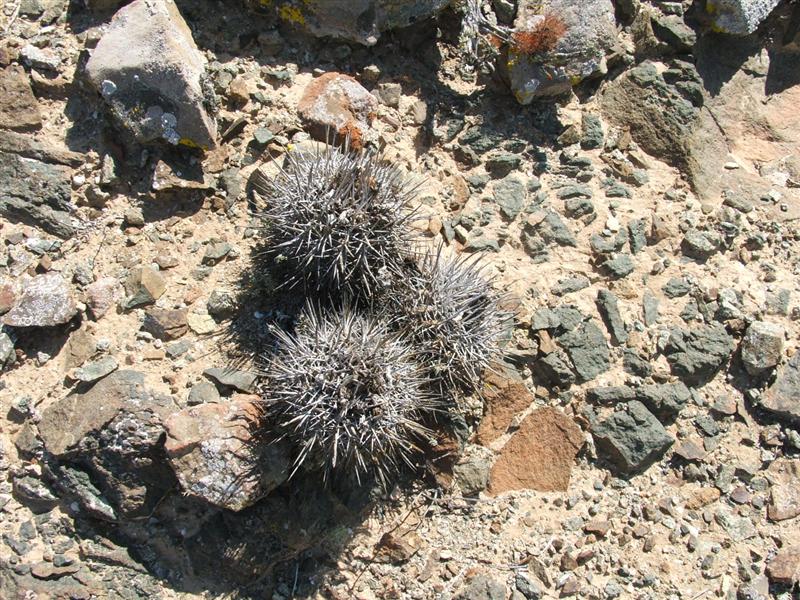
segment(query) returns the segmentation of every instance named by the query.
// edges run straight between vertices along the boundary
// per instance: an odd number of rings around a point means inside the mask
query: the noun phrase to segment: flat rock
[[[800,460],[795,459],[779,458],[770,465],[767,471],[767,477],[771,481],[770,500],[767,509],[767,516],[772,521],[782,521],[792,519],[800,515]]]
[[[206,403],[185,409],[172,415],[165,423],[167,434],[165,448],[168,459],[184,492],[210,504],[234,511],[239,511],[251,505],[285,481],[289,475],[290,461],[287,449],[284,445],[274,444],[258,449],[251,436],[261,411],[252,397],[238,397],[231,401]]]
[[[641,472],[661,458],[674,442],[673,438],[643,404],[634,400],[621,405],[616,412],[592,428],[592,434],[600,457],[608,461],[622,474],[631,475]]]
[[[774,382],[760,397],[760,403],[762,408],[778,416],[791,421],[800,422],[800,353],[795,353],[789,361],[780,369]]]
[[[599,289],[596,302],[600,313],[615,344],[624,344],[627,340],[628,336],[627,329],[620,313],[617,298],[613,293],[606,289]]]
[[[782,357],[785,331],[783,327],[777,324],[763,321],[754,321],[748,328],[741,345],[741,358],[747,372],[751,375],[756,376],[777,365]]]
[[[19,222],[38,227],[47,232],[62,238],[69,238],[76,232],[69,215],[72,208],[70,201],[71,189],[70,180],[71,170],[65,166],[53,164],[7,152],[0,151],[0,215],[14,222]],[[4,132],[4,136],[13,132]]]
[[[516,218],[525,206],[526,190],[525,183],[520,176],[513,174],[505,177],[494,184],[493,193],[494,199],[500,210],[504,218],[510,221]]]
[[[100,359],[86,363],[81,367],[74,370],[73,378],[82,382],[88,383],[96,381],[105,377],[117,370],[118,366],[116,359],[112,356],[107,356]]]
[[[176,339],[184,335],[188,330],[187,315],[188,309],[171,309],[149,308],[145,310],[145,317],[142,326],[142,330],[150,333],[156,338],[164,341],[168,341]]]
[[[500,375],[489,373],[485,378],[483,394],[484,398],[485,412],[476,434],[476,441],[485,446],[489,444],[504,434],[513,421],[515,415],[525,410],[533,401],[533,396],[521,380]]]
[[[22,283],[22,289],[14,307],[1,319],[4,324],[14,327],[46,327],[62,325],[70,321],[77,312],[77,306],[70,286],[59,273],[52,272],[36,276]]]
[[[678,328],[671,330],[664,352],[670,365],[672,372],[689,385],[701,385],[709,381],[722,367],[727,361],[734,349],[733,340],[722,325],[715,324],[708,326],[701,326],[690,329],[682,329]]]
[[[567,490],[575,457],[585,442],[583,433],[573,420],[556,408],[544,407],[534,411],[522,421],[519,429],[503,447],[491,471],[489,492],[494,495],[513,490],[524,489],[532,489],[546,492]]]
[[[170,144],[180,144],[195,148],[212,148],[216,146],[216,124],[205,109],[208,93],[204,86],[206,60],[195,44],[189,28],[172,0],[136,0],[116,12],[85,66],[88,78],[105,99],[114,117],[141,142],[165,141]]]
[[[352,148],[357,150],[363,147],[365,137],[378,111],[378,100],[352,77],[337,72],[329,72],[318,77],[308,84],[298,105],[298,112],[301,119],[314,137],[325,142],[331,136],[336,135],[342,138],[349,136]]]
[[[0,128],[17,129],[22,130],[41,127],[42,117],[39,109],[38,102],[33,94],[28,77],[25,71],[20,66],[11,65],[0,71]]]
[[[165,282],[161,274],[156,270],[149,266],[138,266],[131,269],[125,282],[125,291],[127,296],[123,304],[125,308],[130,309],[142,305],[154,303],[164,292],[166,288]]]
[[[249,372],[227,368],[209,368],[202,373],[222,385],[233,388],[241,392],[248,393],[252,393],[256,391],[256,387],[257,375]]]
[[[575,329],[557,338],[559,342],[563,347],[571,360],[580,382],[590,381],[610,368],[610,356],[606,339],[601,330],[592,322],[583,322]]]
[[[549,0],[541,4],[520,3],[514,25],[516,31],[535,31],[537,26],[544,18],[544,14],[556,15],[567,29],[552,50],[529,55],[510,50],[505,66],[507,70],[511,89],[518,102],[525,105],[537,98],[563,94],[571,89],[572,85],[591,75],[606,72],[605,53],[616,41],[616,31],[613,4],[608,0]]]

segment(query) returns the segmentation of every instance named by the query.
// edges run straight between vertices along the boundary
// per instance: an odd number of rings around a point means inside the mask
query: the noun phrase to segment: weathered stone
[[[734,349],[733,341],[722,325],[715,324],[710,326],[701,326],[690,329],[672,329],[664,351],[673,373],[690,385],[701,385],[708,382],[727,361]]]
[[[524,384],[518,377],[512,379],[510,375],[500,375],[489,372],[485,378],[483,393],[485,412],[476,434],[476,440],[479,444],[487,445],[503,435],[511,424],[515,415],[524,411],[533,401],[533,397]]]
[[[237,302],[235,297],[232,293],[215,290],[210,295],[207,304],[207,309],[210,316],[219,321],[230,318],[236,313],[237,307]]]
[[[62,325],[70,321],[77,312],[77,306],[72,294],[71,288],[60,274],[54,272],[35,276],[23,282],[22,289],[15,305],[1,320],[5,324],[14,327],[46,327]]]
[[[216,125],[205,108],[208,97],[205,81],[206,60],[194,42],[189,28],[172,0],[135,0],[117,12],[92,53],[86,67],[88,78],[106,100],[114,116],[141,142],[164,140],[171,144],[180,144],[196,148],[212,148],[216,146]]]
[[[585,442],[583,434],[573,420],[556,408],[546,407],[537,409],[522,421],[519,429],[503,447],[492,469],[489,490],[491,494],[495,495],[508,491],[522,489],[532,489],[546,492],[567,490],[575,457]]]
[[[16,361],[16,354],[13,342],[6,332],[0,332],[0,372],[5,369],[11,367]]]
[[[780,458],[772,463],[767,470],[767,477],[771,481],[770,500],[767,509],[767,516],[772,521],[782,521],[792,519],[800,515],[800,460],[794,459]]]
[[[585,113],[582,115],[581,130],[581,135],[580,144],[583,149],[593,149],[602,148],[604,143],[604,134],[601,120],[598,115],[590,113]]]
[[[151,189],[156,192],[176,192],[184,190],[206,190],[215,188],[215,182],[213,176],[205,172],[201,163],[180,157],[167,160],[159,160],[154,167],[151,184]]]
[[[515,31],[536,31],[536,26],[543,20],[546,13],[557,16],[567,29],[552,50],[531,55],[524,54],[510,50],[506,66],[512,91],[520,104],[530,104],[535,98],[563,94],[574,84],[591,75],[606,72],[605,53],[616,41],[616,33],[613,4],[607,0],[591,0],[587,3],[574,0],[550,0],[542,4],[520,3],[515,24]]]
[[[616,279],[624,278],[635,270],[635,265],[630,254],[625,253],[621,253],[601,263],[603,268],[611,278]]]
[[[593,322],[585,322],[575,329],[559,337],[558,341],[564,348],[571,360],[577,374],[579,382],[590,381],[610,368],[610,357],[606,339],[600,329]]]
[[[226,257],[231,251],[231,245],[226,242],[211,242],[206,245],[203,257],[201,262],[205,265],[215,265]]]
[[[168,459],[184,492],[211,504],[235,511],[241,510],[253,504],[287,479],[289,474],[290,462],[286,445],[275,443],[259,448],[253,443],[252,432],[260,412],[252,398],[241,397],[229,402],[207,403],[185,409],[172,415],[165,423],[167,434],[165,448]]]
[[[615,295],[607,289],[599,289],[597,296],[597,303],[598,309],[606,325],[614,343],[618,345],[626,343],[628,336],[627,329],[619,311],[618,301]]]
[[[662,290],[668,298],[676,298],[684,296],[690,292],[692,286],[687,279],[680,277],[671,277],[663,287],[662,285]]]
[[[689,27],[679,15],[662,15],[654,12],[651,16],[651,24],[653,31],[657,38],[665,43],[678,52],[683,53],[687,53],[691,51],[696,41],[697,36],[694,30]]]
[[[780,369],[774,382],[762,395],[760,399],[761,406],[766,410],[782,418],[800,422],[800,352],[798,352]]]
[[[526,189],[524,180],[519,175],[509,175],[494,184],[493,193],[494,199],[502,214],[508,220],[512,222],[525,206]]]
[[[130,309],[142,305],[154,303],[164,293],[166,286],[164,279],[159,272],[149,266],[137,266],[131,270],[125,282],[125,291],[127,296],[123,304],[125,308]]]
[[[218,402],[220,399],[220,395],[215,385],[209,382],[201,381],[192,386],[186,403],[190,406],[194,406],[205,403],[212,402]]]
[[[107,314],[109,310],[113,307],[122,296],[122,287],[116,279],[111,277],[104,277],[88,285],[86,289],[87,304],[92,317],[97,321]]]
[[[108,375],[117,370],[118,364],[115,358],[111,356],[107,356],[97,360],[84,364],[84,366],[76,369],[73,374],[73,378],[79,381],[87,383],[96,381]]]
[[[719,241],[717,235],[695,229],[690,229],[685,234],[681,246],[684,254],[692,258],[703,261],[706,260],[714,254],[719,251]]]
[[[777,365],[781,360],[785,333],[783,327],[775,323],[760,321],[755,321],[748,328],[741,345],[741,356],[744,367],[750,375],[756,376]]]
[[[453,472],[454,480],[458,485],[461,492],[464,496],[473,496],[485,490],[489,482],[489,477],[493,456],[491,451],[485,448],[478,446],[468,446],[459,462],[453,468]]]
[[[378,107],[378,100],[352,77],[331,71],[319,77],[308,84],[298,105],[298,114],[314,138],[327,142],[332,135],[342,138],[349,136],[351,147],[357,150],[363,147],[368,130],[377,113]]]
[[[435,15],[438,11],[448,4],[447,0],[305,0],[301,3],[283,0],[279,13],[284,19],[296,24],[301,24],[316,36],[325,37],[329,36],[353,41],[367,45],[376,44],[381,32],[391,29],[405,27]]]
[[[199,335],[205,335],[211,333],[217,329],[217,323],[209,314],[201,312],[192,311],[187,314],[186,318],[189,328],[195,333]]]
[[[734,514],[728,509],[724,507],[720,507],[716,511],[714,515],[715,520],[725,531],[732,541],[738,543],[757,536],[757,531],[751,519],[746,516],[739,516]]]
[[[781,0],[711,0],[707,5],[707,11],[712,15],[713,25],[717,31],[735,35],[748,35],[756,31],[758,27],[778,4]]]
[[[600,423],[592,428],[592,434],[600,457],[608,461],[622,474],[631,475],[641,472],[658,460],[670,447],[674,441],[672,437],[642,403],[635,401],[630,401],[619,408],[616,412]]]
[[[533,366],[533,370],[537,377],[545,383],[554,387],[565,389],[575,382],[576,378],[568,358],[564,352],[559,350],[548,354],[536,361]]]
[[[558,296],[561,296],[579,291],[588,287],[592,284],[587,277],[580,275],[572,277],[569,277],[559,281],[556,285],[551,288],[551,293]]]
[[[800,545],[789,546],[779,551],[768,563],[766,569],[767,576],[772,583],[778,584],[793,585],[800,582]]]
[[[171,309],[149,308],[145,311],[145,318],[141,329],[150,333],[158,339],[165,341],[173,340],[182,336],[188,331],[187,316],[187,309]]]
[[[636,389],[636,399],[646,405],[649,410],[661,420],[665,422],[674,420],[680,412],[688,403],[692,394],[683,382],[670,383],[642,386]]]
[[[23,129],[37,128],[41,126],[42,120],[37,101],[32,91],[28,77],[24,70],[20,67],[12,65],[0,71],[0,128],[17,129]]]
[[[38,160],[0,151],[0,215],[12,220],[39,227],[45,231],[63,238],[70,238],[75,231],[70,218],[71,202],[70,171],[67,167],[45,163]]]
[[[506,587],[504,583],[492,579],[485,575],[478,575],[473,578],[465,588],[454,597],[454,600],[506,600]]]
[[[206,369],[203,374],[224,386],[232,388],[245,393],[252,393],[256,391],[256,387],[257,376],[253,373],[227,368],[217,368]]]

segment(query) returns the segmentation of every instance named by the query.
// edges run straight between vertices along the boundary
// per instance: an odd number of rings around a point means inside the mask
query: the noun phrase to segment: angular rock
[[[490,450],[477,446],[473,446],[466,449],[463,456],[453,468],[453,472],[454,480],[458,485],[461,492],[464,496],[474,496],[485,490],[489,482],[489,476],[492,463],[493,454]]]
[[[20,67],[12,65],[0,71],[0,128],[17,129],[22,130],[41,127],[42,117],[39,109],[38,102],[33,94],[28,77],[24,70]]]
[[[534,363],[533,370],[537,378],[547,384],[557,388],[566,389],[576,380],[575,374],[571,367],[569,359],[563,351],[559,350],[545,355]]]
[[[215,385],[209,382],[202,381],[193,385],[188,396],[187,403],[190,406],[194,406],[205,403],[212,402],[220,402],[220,395]]]
[[[155,394],[144,386],[144,374],[134,371],[122,370],[113,372],[86,391],[76,391],[46,408],[38,425],[40,436],[48,453],[57,461],[86,469],[102,495],[102,501],[112,506],[119,516],[128,518],[149,516],[162,497],[175,485],[172,472],[163,460],[161,442],[164,432],[163,421],[175,409],[171,398]]]
[[[592,380],[600,374],[608,370],[610,366],[610,357],[606,339],[598,327],[593,322],[584,322],[578,328],[559,337],[558,341],[564,348],[571,360],[580,383]]]
[[[701,385],[708,382],[727,361],[734,349],[733,340],[722,325],[716,324],[709,326],[701,326],[690,329],[672,329],[667,341],[664,352],[674,374],[690,385]]]
[[[549,492],[567,490],[575,457],[585,442],[582,431],[571,418],[558,409],[551,407],[543,407],[535,410],[523,420],[518,431],[514,434],[501,450],[492,468],[489,488],[489,492],[494,495],[513,490],[526,489]]]
[[[62,325],[70,321],[77,312],[77,306],[70,286],[59,273],[52,272],[36,276],[23,282],[21,292],[13,308],[3,316],[2,323],[14,327],[46,327]]]
[[[641,472],[661,458],[674,442],[673,438],[643,404],[637,401],[630,401],[606,419],[592,428],[592,434],[600,457],[608,461],[622,474],[631,475]]]
[[[514,378],[489,372],[485,378],[483,392],[485,413],[476,433],[476,441],[480,444],[486,446],[504,434],[513,421],[515,415],[522,412],[532,404],[533,396],[524,384],[518,377]]]
[[[154,303],[164,293],[166,286],[164,279],[159,272],[149,266],[138,266],[131,269],[125,282],[125,291],[127,295],[123,305],[127,309],[131,309],[142,305]]]
[[[188,331],[187,316],[188,309],[168,309],[150,308],[145,311],[145,318],[141,329],[150,333],[156,338],[164,341],[168,341],[176,339],[182,336]]]
[[[237,390],[246,393],[252,393],[256,391],[257,374],[228,368],[209,368],[202,373],[220,384]]]
[[[106,101],[116,119],[142,143],[164,140],[169,143],[208,149],[216,146],[216,125],[205,107],[210,99],[205,80],[206,60],[195,44],[189,28],[172,0],[135,0],[117,12],[92,53],[86,67],[87,76]]]
[[[86,383],[94,382],[107,376],[118,369],[118,364],[115,358],[111,356],[107,356],[95,361],[87,363],[82,367],[74,370],[73,378],[79,381]]]
[[[448,0],[304,0],[301,4],[284,2],[278,13],[287,21],[304,26],[316,36],[341,38],[367,45],[374,45],[383,31],[396,28],[402,28],[433,16],[448,4]]]
[[[618,301],[615,295],[607,289],[599,289],[597,296],[597,303],[598,309],[606,325],[614,343],[618,345],[626,343],[628,336],[627,329],[619,311]]]
[[[800,422],[800,352],[794,354],[784,367],[780,369],[774,382],[760,397],[760,405],[766,410],[780,417],[793,421]]]
[[[715,235],[695,229],[690,229],[685,234],[681,246],[684,254],[692,258],[703,261],[708,259],[714,254],[719,251],[719,241]]]
[[[755,321],[748,328],[741,345],[741,356],[744,367],[750,375],[756,376],[777,365],[781,360],[785,333],[784,328],[775,323],[760,321]]]
[[[573,0],[550,0],[541,4],[520,3],[515,23],[515,31],[536,31],[536,27],[544,18],[545,14],[555,15],[565,26],[565,31],[552,50],[529,55],[522,54],[510,49],[506,65],[511,89],[518,102],[528,105],[536,98],[563,94],[570,90],[571,86],[589,76],[606,71],[605,53],[616,41],[616,31],[613,4],[608,0],[591,0],[584,2]]]
[[[16,361],[16,354],[13,342],[6,332],[0,332],[0,372],[5,369],[11,367]]]
[[[70,168],[46,163],[38,160],[0,151],[0,214],[10,220],[36,226],[47,232],[62,238],[69,238],[76,233],[70,217],[71,203]]]
[[[286,446],[277,443],[260,447],[253,441],[253,429],[261,411],[250,397],[240,397],[228,402],[207,403],[185,409],[172,415],[165,423],[167,434],[165,445],[167,457],[184,492],[211,504],[234,511],[239,511],[251,505],[285,481],[290,472],[290,460]]]
[[[237,301],[233,294],[226,292],[221,292],[216,290],[211,293],[207,302],[207,309],[210,316],[219,321],[230,318],[236,313],[237,307]]]
[[[87,304],[92,316],[94,320],[98,320],[104,316],[117,302],[122,296],[122,287],[116,279],[111,277],[104,277],[88,285],[86,289]]]
[[[642,386],[636,389],[636,399],[643,403],[647,408],[663,422],[672,422],[688,403],[692,394],[683,382],[670,383]]]
[[[711,14],[714,28],[718,31],[730,34],[743,36],[753,33],[779,3],[781,0],[710,0],[706,6],[706,10]]]
[[[767,515],[770,521],[782,521],[792,519],[800,515],[800,460],[781,458],[772,463],[767,470],[767,477],[771,481],[770,500],[767,506]]]
[[[378,107],[378,100],[351,76],[333,72],[329,72],[313,80],[306,88],[298,105],[298,113],[311,134],[318,140],[327,141],[334,135],[341,139],[349,135],[351,147],[356,150],[362,148],[369,128],[377,113]]]
[[[514,220],[524,207],[525,203],[526,193],[525,183],[521,177],[517,175],[509,175],[495,183],[493,190],[494,199],[504,217],[510,221]]]
[[[793,585],[800,582],[800,545],[792,545],[781,550],[768,562],[766,570],[767,576],[771,582],[776,584]]]
[[[506,585],[500,581],[495,580],[485,575],[478,575],[473,578],[465,588],[454,597],[454,600],[506,600]]]

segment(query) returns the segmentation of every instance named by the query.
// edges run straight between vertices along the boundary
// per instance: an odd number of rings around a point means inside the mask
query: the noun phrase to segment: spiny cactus
[[[430,377],[444,388],[474,390],[484,371],[500,354],[500,342],[512,315],[501,308],[500,299],[483,273],[483,268],[478,257],[447,257],[440,246],[423,253],[417,264],[397,277],[398,289],[391,297],[399,325],[413,343],[420,357],[419,361],[429,369]]]
[[[419,420],[424,412],[434,408],[431,398],[424,390],[424,373],[415,360],[414,351],[399,335],[390,331],[385,320],[374,316],[360,315],[347,307],[338,311],[325,311],[308,306],[299,319],[294,335],[277,330],[278,350],[271,359],[266,373],[268,379],[263,396],[267,411],[294,442],[298,450],[296,468],[305,463],[323,469],[326,477],[334,470],[356,475],[358,480],[370,473],[385,481],[415,450],[415,438],[427,432]]]
[[[290,284],[303,283],[309,290],[363,297],[368,297],[387,284],[386,276],[398,264],[413,241],[414,235],[410,225],[414,215],[408,204],[416,193],[416,187],[396,168],[381,159],[379,155],[369,152],[349,152],[349,140],[345,140],[342,150],[327,145],[323,150],[289,152],[282,170],[271,180],[262,179],[256,186],[266,205],[263,215],[271,254],[277,258],[285,258],[295,273],[290,279]]]

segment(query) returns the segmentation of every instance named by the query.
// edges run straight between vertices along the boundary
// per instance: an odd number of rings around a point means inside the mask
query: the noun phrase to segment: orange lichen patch
[[[337,131],[340,140],[344,140],[349,139],[350,148],[356,151],[363,149],[364,145],[361,129],[354,122],[349,122],[339,128],[338,133]]]
[[[557,44],[566,32],[567,28],[566,24],[556,15],[552,13],[546,13],[541,21],[540,21],[530,30],[517,31],[513,33],[511,46],[513,51],[519,54],[524,54],[529,55],[547,52],[555,48]]]

